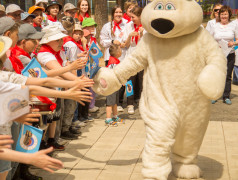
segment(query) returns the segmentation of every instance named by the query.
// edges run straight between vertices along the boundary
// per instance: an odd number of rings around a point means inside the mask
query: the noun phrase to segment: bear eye
[[[173,4],[171,3],[167,3],[165,7],[166,10],[175,10],[175,8]]]
[[[164,8],[163,4],[162,3],[158,3],[155,8],[155,10],[163,10]]]

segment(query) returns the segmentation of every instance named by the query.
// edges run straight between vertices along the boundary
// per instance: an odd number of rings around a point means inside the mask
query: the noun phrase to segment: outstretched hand
[[[29,158],[30,162],[29,164],[31,164],[35,166],[50,172],[52,173],[55,171],[52,169],[62,169],[63,167],[63,163],[61,161],[51,157],[47,155],[49,153],[53,151],[53,147],[43,150],[41,150],[35,153],[31,154],[31,158]]]
[[[92,102],[90,101],[94,98],[90,97],[93,95],[92,94],[91,92],[88,92],[89,90],[85,88],[83,88],[88,91],[84,91],[78,89],[80,88],[78,86],[80,85],[77,85],[73,87],[66,91],[67,95],[68,95],[69,99],[72,99],[79,102],[80,104],[85,105],[83,102],[83,101],[86,102]]]
[[[91,87],[92,87],[94,83],[94,81],[93,80],[88,78],[83,75],[79,77],[75,80],[75,81],[78,86],[79,89],[87,90],[84,88]]]
[[[15,121],[21,123],[21,124],[32,125],[33,122],[37,122],[40,120],[37,118],[41,117],[41,114],[33,113],[28,113],[30,114],[26,114],[14,120]],[[40,110],[38,109],[31,109],[31,112],[37,112]]]

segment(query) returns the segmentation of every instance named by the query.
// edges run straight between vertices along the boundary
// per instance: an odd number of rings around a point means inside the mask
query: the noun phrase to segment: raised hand
[[[11,148],[11,144],[12,144],[15,142],[11,139],[13,138],[9,135],[0,135],[0,151],[1,153],[1,149],[7,148],[10,149]]]
[[[92,79],[86,78],[84,75],[79,77],[75,80],[76,84],[78,84],[78,88],[80,89],[87,90],[84,88],[88,87],[92,87],[94,83],[94,81]]]
[[[29,158],[30,162],[29,164],[31,164],[35,166],[50,172],[52,173],[55,171],[52,169],[62,169],[63,167],[63,163],[59,160],[53,158],[47,155],[49,153],[53,151],[53,147],[31,154],[30,156],[32,156]]]
[[[69,65],[71,70],[75,70],[82,69],[84,68],[87,62],[87,58],[86,57],[82,57],[78,59],[73,62]]]
[[[92,102],[90,101],[94,98],[91,97],[92,93],[91,92],[87,92],[90,90],[85,91],[79,90],[78,86],[80,85],[78,85],[74,86],[75,87],[68,89],[70,90],[65,91],[67,94],[69,99],[72,99],[79,102],[80,104],[85,105],[83,102],[83,101],[88,102]]]

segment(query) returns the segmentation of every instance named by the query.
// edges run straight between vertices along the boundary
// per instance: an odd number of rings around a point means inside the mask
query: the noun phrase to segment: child
[[[25,13],[21,13],[21,19],[22,23],[27,23],[33,25],[33,20],[35,17],[35,15],[31,14],[27,13],[29,12],[23,12]]]
[[[131,22],[131,12],[130,12],[134,7],[135,5],[136,7],[137,3],[136,1],[132,2],[125,2],[124,7],[125,7],[125,11],[126,11],[123,16],[123,20],[124,18],[127,22],[127,23]]]
[[[37,31],[41,31],[42,27],[43,16],[44,8],[37,6],[33,6],[29,8],[28,13],[36,16],[35,17],[33,20],[33,26]]]
[[[11,4],[7,6],[6,9],[6,15],[14,20],[14,21],[19,22],[21,21],[21,13],[25,12],[17,5],[15,4]]]
[[[119,93],[118,91],[106,97],[106,117],[105,124],[111,126],[117,126],[117,122],[122,123],[123,123],[123,120],[118,117],[117,114],[118,114],[117,109],[117,105],[119,102]],[[116,45],[117,44],[112,44],[109,49],[110,56],[108,64],[108,68],[112,69],[116,67],[116,65],[120,63],[120,61],[118,58],[121,56],[122,52],[120,46]],[[111,117],[111,113],[113,113],[113,117]]]
[[[51,2],[50,0],[45,10],[47,15],[47,24],[50,25],[56,25],[60,27],[58,28],[60,28],[62,32],[66,31],[63,27],[61,23],[58,21],[57,17],[59,13],[62,8],[62,5],[55,0],[52,0]]]
[[[37,6],[45,9],[43,11],[43,17],[42,15],[43,18],[41,26],[42,24],[42,28],[48,25],[47,22],[47,15],[45,14],[45,10],[47,6],[48,2],[48,0],[36,0],[35,2],[35,6]]]
[[[97,25],[94,20],[93,18],[85,18],[82,23],[82,27],[84,30],[88,30],[89,31],[91,35],[90,37],[90,41],[88,41],[87,46],[87,48],[91,48],[90,47],[93,42],[99,47],[100,51],[102,49],[99,46],[95,37],[96,35],[96,29]],[[100,109],[96,106],[95,105],[95,95],[96,97],[95,91],[94,93],[92,89],[89,90],[91,91],[93,95],[93,99],[90,104],[89,107],[89,112],[93,113],[98,111]]]
[[[76,8],[73,4],[69,3],[67,3],[64,5],[63,12],[64,10],[64,15],[67,16],[74,18],[76,13],[78,9],[79,8]]]

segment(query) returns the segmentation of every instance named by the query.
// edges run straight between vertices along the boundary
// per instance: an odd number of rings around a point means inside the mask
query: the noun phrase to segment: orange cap
[[[36,10],[39,9],[43,11],[46,10],[42,7],[37,6],[33,6],[29,8],[28,13],[31,14]]]

